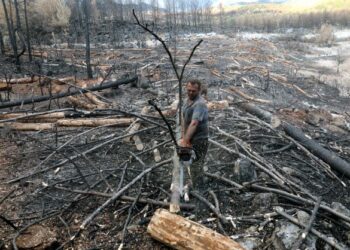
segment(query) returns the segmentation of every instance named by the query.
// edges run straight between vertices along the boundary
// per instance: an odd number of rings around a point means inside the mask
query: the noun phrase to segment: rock
[[[271,208],[273,203],[277,203],[277,197],[275,194],[271,193],[261,193],[257,195],[256,195],[253,200],[252,205],[255,210],[260,212],[264,212],[271,211]]]
[[[286,250],[291,249],[294,243],[298,238],[302,231],[299,227],[294,224],[289,222],[283,221],[284,222],[280,222],[278,227],[276,227],[272,237],[272,243],[276,250]],[[308,235],[301,248],[301,249],[316,250],[316,237],[312,236],[313,235]]]
[[[249,182],[253,181],[257,179],[257,174],[255,168],[255,167],[249,160],[245,159],[239,159],[235,162],[234,167],[234,180],[240,183]]]
[[[296,171],[294,169],[287,167],[283,167],[282,169],[286,174],[291,175],[291,176],[296,175]]]
[[[309,223],[310,217],[311,216],[307,213],[301,210],[298,210],[296,214],[299,222],[305,225]]]
[[[262,172],[260,173],[259,174],[259,179],[266,180],[268,180],[270,178],[269,175],[265,174],[267,173]]]
[[[340,127],[330,124],[328,124],[324,126],[325,129],[331,132],[336,133],[343,134],[347,134],[348,132]]]
[[[235,240],[245,249],[248,250],[259,249],[259,245],[261,244],[261,240],[258,238],[253,237],[249,238],[244,238]]]
[[[251,234],[256,233],[258,231],[258,227],[256,226],[252,226],[250,227],[246,230],[245,231],[246,233]]]
[[[31,226],[26,230],[17,238],[16,242],[17,248],[21,249],[42,250],[52,248],[54,249],[58,247],[57,236],[57,234],[49,229],[49,228],[39,225],[35,225]]]
[[[306,118],[306,122],[312,125],[316,126],[328,124],[332,120],[332,116],[330,112],[326,110],[321,109],[317,109],[315,110],[308,110],[308,113]]]
[[[278,250],[282,250],[291,249],[292,245],[297,238],[299,234],[299,228],[295,225],[291,223],[287,222],[283,222],[280,226],[281,227],[276,227],[275,231],[274,231],[272,240],[274,248]]]

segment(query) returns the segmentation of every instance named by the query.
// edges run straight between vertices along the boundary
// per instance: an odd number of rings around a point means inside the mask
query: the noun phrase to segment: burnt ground
[[[270,213],[280,206],[294,216],[299,210],[311,214],[313,206],[284,196],[256,189],[253,184],[285,191],[310,200],[320,196],[324,205],[335,207],[334,201],[350,208],[349,180],[341,173],[328,169],[327,164],[308,154],[286,136],[281,127],[273,128],[258,118],[240,109],[239,104],[248,100],[232,90],[231,86],[256,100],[250,102],[273,113],[281,119],[295,125],[321,145],[350,163],[349,112],[350,97],[339,96],[339,90],[318,79],[298,74],[297,69],[304,67],[301,62],[290,59],[287,55],[300,56],[305,52],[299,49],[286,48],[283,42],[253,39],[248,40],[217,35],[203,37],[204,41],[187,67],[186,78],[199,78],[207,84],[209,101],[229,100],[229,107],[210,111],[211,139],[229,148],[230,152],[214,144],[210,144],[204,168],[208,172],[245,185],[241,191],[218,178],[207,177],[207,190],[200,190],[203,197],[214,203],[209,191],[213,191],[217,196],[221,213],[233,219],[221,228],[215,214],[208,209],[199,212],[182,210],[181,214],[240,241],[246,246],[251,241],[255,249],[283,249],[276,234],[288,220],[276,215],[271,219],[252,215]],[[74,241],[69,242],[87,216],[108,199],[100,194],[111,194],[131,181],[146,168],[155,164],[152,148],[155,142],[164,143],[159,149],[163,161],[169,159],[174,152],[168,131],[144,121],[141,129],[150,128],[139,134],[145,147],[141,152],[136,149],[134,143],[116,139],[110,143],[106,141],[126,135],[126,128],[112,128],[100,127],[88,132],[89,128],[80,127],[30,132],[17,131],[8,126],[0,129],[0,161],[1,197],[10,194],[5,200],[0,202],[0,215],[11,222],[0,220],[0,248],[8,249],[18,230],[31,223],[44,225],[45,229],[53,231],[58,245],[63,244],[63,249],[117,249],[122,242],[125,249],[168,249],[164,245],[152,239],[146,232],[147,225],[154,212],[160,206],[117,200],[104,209]],[[106,50],[92,49],[95,71],[103,75],[106,67],[114,65],[107,80],[119,79],[138,74],[139,80],[136,86],[127,85],[97,93],[112,101],[112,109],[96,110],[100,115],[124,117],[120,110],[139,115],[149,99],[155,99],[164,111],[175,99],[176,81],[167,58],[161,47],[154,48],[114,49]],[[83,59],[84,51],[59,47],[54,49],[46,48],[47,58],[42,58],[41,74],[61,78],[74,75],[79,79],[84,77]],[[126,191],[123,195],[169,202],[172,165],[166,164],[153,171]],[[350,244],[348,222],[320,208],[313,226],[328,237],[332,237],[346,249]],[[36,83],[14,85],[9,98],[16,99],[49,92],[50,84],[41,87]],[[68,99],[64,98],[56,101],[18,107],[11,111],[43,111],[49,109],[72,107]],[[177,40],[177,62],[181,65],[188,55],[192,47],[200,37],[195,35]],[[310,245],[311,249],[326,249],[323,240],[317,239]],[[35,65],[25,65],[23,71],[29,74],[38,71]],[[163,121],[152,113],[148,118],[163,126]],[[244,166],[242,154],[255,161]],[[84,154],[80,154],[105,142],[105,146]],[[2,74],[12,72],[9,64]],[[219,132],[217,127],[228,133],[231,137]],[[56,149],[71,139],[73,140],[62,148]],[[79,190],[87,190],[88,194],[78,194]],[[170,117],[171,124],[175,125],[175,117]],[[278,184],[278,178],[285,181],[284,185]],[[277,180],[271,177],[271,173],[277,174]],[[349,211],[337,210],[349,216]],[[62,86],[59,91],[64,91],[68,87]],[[197,203],[193,196],[190,203]],[[263,165],[264,170],[256,165]]]

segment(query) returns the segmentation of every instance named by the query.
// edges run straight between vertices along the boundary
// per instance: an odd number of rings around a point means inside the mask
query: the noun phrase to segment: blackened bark
[[[16,59],[16,65],[20,66],[20,62],[18,57],[17,46],[16,38],[13,26],[13,22],[11,17],[10,19],[7,9],[7,7],[5,1],[6,0],[2,0],[3,7],[6,21],[7,26],[10,39],[10,42],[13,50],[15,61]],[[12,7],[11,6],[11,2],[10,3],[10,7]],[[11,13],[11,9],[12,8],[10,8],[10,11]]]
[[[0,31],[0,54],[3,55],[5,54],[5,48],[3,40],[3,36],[1,30]]]
[[[24,13],[25,17],[26,33],[26,40],[28,51],[28,53],[29,61],[32,62],[32,53],[30,39],[29,27],[28,23],[27,10],[27,0],[24,0]]]
[[[90,19],[90,0],[84,0],[83,3],[84,17],[85,27],[85,31],[86,49],[86,57],[87,75],[89,79],[91,79],[93,78],[91,65],[90,54],[90,38],[89,29],[90,29],[89,25]]]

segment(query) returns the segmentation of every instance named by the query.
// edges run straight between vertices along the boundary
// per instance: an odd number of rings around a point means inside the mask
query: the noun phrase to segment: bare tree
[[[159,20],[160,16],[159,9],[159,0],[151,0],[151,3],[150,1],[152,8],[152,20],[154,24],[154,25],[158,25]]]
[[[11,1],[9,1],[9,9],[10,15],[9,15],[6,3],[5,4],[5,0],[2,0],[3,8],[4,12],[9,35],[10,41],[13,51],[16,64],[18,66],[20,65],[19,56],[18,58],[17,43],[15,33],[13,25],[12,15],[11,12],[12,12]]]
[[[87,75],[89,79],[92,79],[93,77],[91,65],[90,46],[90,8],[91,10],[90,0],[83,0],[82,4],[84,15],[85,38],[86,46],[86,57]]]
[[[0,28],[0,55],[5,55],[5,48],[3,38],[3,36]]]
[[[224,27],[224,17],[225,13],[224,8],[222,2],[220,2],[219,7],[219,19],[220,29],[222,30]]]
[[[18,35],[18,37],[22,44],[22,49],[21,53],[18,54],[18,58],[23,55],[26,50],[25,40],[23,36],[22,30],[21,19],[19,12],[19,7],[18,0],[14,0],[15,11],[16,15],[16,23],[15,36]]]
[[[180,14],[181,27],[183,28],[185,27],[187,23],[186,18],[186,10],[187,12],[186,4],[186,0],[179,0],[178,2],[179,16]]]
[[[144,13],[144,8],[143,4],[144,6],[143,0],[137,0],[136,5],[137,3],[137,11],[139,15],[141,22],[144,22],[145,18]]]
[[[14,0],[14,3],[16,15],[16,27],[17,31],[20,31],[21,29],[21,21],[19,13],[19,9],[18,2],[17,0]]]
[[[26,32],[26,40],[28,51],[28,53],[29,61],[32,62],[32,53],[30,39],[29,27],[28,23],[27,6],[27,0],[24,0],[24,14],[25,18]]]
[[[198,20],[199,4],[199,0],[192,0],[190,4],[191,16],[192,21],[193,25],[197,31],[198,29]]]
[[[204,20],[206,26],[210,31],[212,28],[212,0],[204,0],[202,8],[203,8]]]

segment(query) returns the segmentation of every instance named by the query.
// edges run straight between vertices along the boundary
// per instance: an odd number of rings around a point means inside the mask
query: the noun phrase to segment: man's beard
[[[199,95],[188,95],[188,99],[192,101]]]

